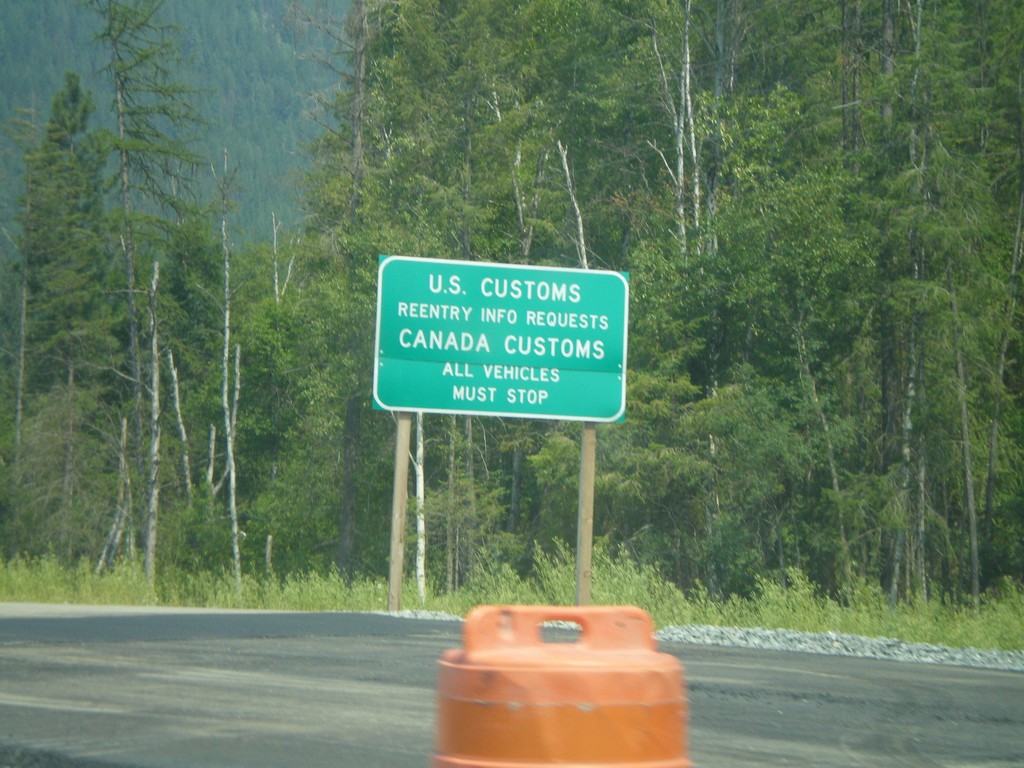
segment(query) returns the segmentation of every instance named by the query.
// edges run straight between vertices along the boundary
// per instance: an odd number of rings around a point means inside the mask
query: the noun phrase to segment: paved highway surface
[[[218,768],[424,767],[428,766],[434,737],[435,662],[444,649],[461,645],[461,624],[376,614],[220,612],[0,604],[0,768],[159,768],[183,766]],[[660,647],[684,661],[690,700],[690,756],[698,768],[737,768],[741,766],[966,768],[1024,766],[1024,674],[791,653],[670,645]]]

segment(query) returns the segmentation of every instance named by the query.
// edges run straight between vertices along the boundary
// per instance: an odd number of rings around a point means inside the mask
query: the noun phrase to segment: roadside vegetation
[[[735,596],[721,602],[713,600],[701,588],[687,595],[661,578],[655,569],[624,557],[612,558],[604,547],[595,551],[593,604],[633,604],[649,612],[658,627],[689,624],[786,629],[811,632],[830,631],[958,647],[1005,650],[1024,650],[1024,590],[1008,580],[987,592],[978,607],[931,601],[902,602],[892,607],[880,587],[862,583],[841,600],[825,596],[797,569],[788,570],[785,580],[760,580],[750,597]],[[139,563],[124,562],[98,575],[86,560],[71,568],[50,557],[12,560],[0,564],[0,602],[184,606],[207,608],[318,611],[385,611],[387,604],[387,581],[363,577],[349,583],[336,573],[309,573],[279,577],[271,573],[244,576],[240,594],[230,571],[215,573],[164,572],[151,584]],[[523,578],[506,565],[480,568],[473,578],[452,593],[427,592],[421,601],[411,578],[403,590],[405,609],[444,612],[461,616],[478,604],[573,604],[576,573],[570,553],[562,546],[554,556],[539,554],[531,577]]]

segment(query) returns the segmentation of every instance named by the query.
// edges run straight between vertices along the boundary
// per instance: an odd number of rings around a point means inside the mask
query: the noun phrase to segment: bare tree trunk
[[[168,348],[167,357],[172,386],[172,396],[177,422],[179,436],[182,446],[182,472],[187,504],[191,507],[193,500],[193,490],[191,476],[191,467],[188,436],[183,419],[181,407],[178,375],[175,364],[172,351]]]
[[[218,181],[222,197],[222,218],[221,225],[223,265],[223,337],[222,360],[222,405],[225,431],[226,469],[229,491],[229,510],[231,527],[232,559],[236,593],[241,595],[241,574],[238,518],[236,502],[236,490],[237,474],[234,454],[237,411],[240,386],[240,347],[236,344],[234,359],[234,403],[229,400],[231,332],[231,316],[230,247],[227,230],[228,188],[230,181],[228,170],[228,152],[224,150],[224,177]]]
[[[568,161],[568,149],[558,140],[557,145],[565,177],[566,187],[572,210],[576,233],[574,239],[581,268],[589,269],[587,250],[584,233],[582,215],[578,203],[574,184]]]
[[[234,580],[237,594],[241,594],[240,536],[237,502],[237,471],[235,459],[235,446],[238,404],[240,391],[240,345],[236,344],[234,358],[234,382],[233,403],[229,414],[225,409],[226,429],[226,460],[228,473],[229,493],[229,509],[231,525],[232,553]]]
[[[279,223],[274,212],[272,212],[272,231],[273,229],[272,251],[273,283],[275,303],[279,306],[281,294],[279,282],[278,247],[278,237]]]
[[[149,297],[150,343],[151,366],[150,373],[150,441],[148,467],[146,524],[146,545],[144,568],[147,579],[151,584],[155,581],[156,553],[160,486],[159,481],[160,447],[161,432],[160,427],[160,376],[158,331],[156,303],[159,274],[159,262],[154,261],[152,278]]]
[[[691,0],[686,0],[684,32],[683,37],[683,69],[681,86],[686,115],[691,165],[692,185],[692,201],[694,225],[699,231],[701,223],[701,171],[698,152],[692,94],[692,74],[690,44],[690,28],[692,19],[691,6]]]
[[[918,356],[916,322],[911,330],[909,374],[907,380],[907,389],[903,402],[903,416],[902,420],[900,485],[898,493],[898,501],[900,511],[897,530],[893,548],[892,569],[889,587],[889,604],[894,607],[899,598],[899,588],[905,554],[910,500],[910,487],[912,459],[912,445],[914,408],[917,394]]]
[[[580,472],[577,510],[576,583],[576,605],[585,605],[590,603],[593,535],[593,507],[596,442],[596,426],[592,423],[584,423],[582,427]],[[576,228],[576,243],[581,269],[589,269],[589,265],[582,214],[579,206],[569,165],[567,150],[559,140],[557,146],[562,164]]]
[[[225,459],[229,490],[229,507],[231,526],[232,556],[234,578],[237,592],[241,593],[240,549],[239,551],[237,509],[235,503],[236,477],[236,469],[234,457],[235,431],[235,424],[229,394],[230,370],[230,252],[227,246],[226,224],[222,224],[224,251],[224,339],[222,354],[222,402],[225,436]],[[238,371],[240,349],[236,344],[235,363],[235,404],[237,409],[237,396],[239,384]]]
[[[685,259],[687,247],[687,232],[685,162],[685,119],[682,94],[677,102],[670,84],[667,69],[659,48],[657,29],[652,33],[652,47],[659,69],[664,107],[671,121],[674,144],[674,164],[670,161],[654,142],[648,142],[659,155],[672,183],[676,223],[676,234],[681,256]],[[687,17],[689,17],[689,2],[687,2]],[[681,85],[684,79],[680,76]]]
[[[275,304],[280,305],[281,299],[286,291],[291,278],[295,259],[294,255],[289,258],[284,277],[282,282],[280,274],[278,239],[279,232],[281,225],[281,221],[276,218],[276,214],[272,211],[272,255],[273,281]]]
[[[674,161],[670,163],[668,159],[655,145],[651,145],[658,153],[672,181],[676,221],[676,232],[681,257],[685,260],[687,253],[687,219],[692,214],[694,227],[700,227],[701,186],[692,95],[692,73],[690,43],[690,28],[692,17],[692,0],[686,0],[684,11],[684,29],[681,42],[681,59],[676,94],[670,81],[669,72],[659,49],[657,29],[652,33],[652,45],[658,66],[664,106],[672,127]],[[687,205],[686,161],[688,156],[691,166],[690,174],[691,182],[689,193],[691,200]]]
[[[521,163],[521,150],[517,148],[513,162],[512,177],[513,188],[519,234],[520,258],[523,263],[528,263],[534,232],[532,220],[536,217],[540,202],[539,192],[544,178],[544,171],[548,156],[548,150],[540,151],[534,179],[533,191],[528,208],[518,182],[518,169]]]
[[[217,492],[214,481],[215,471],[216,447],[216,426],[211,423],[209,431],[209,440],[208,459],[206,475],[206,481],[210,498],[212,504],[212,499]]]
[[[416,574],[417,584],[421,605],[426,599],[426,540],[425,495],[424,445],[423,412],[416,412],[415,454],[414,462],[415,482],[417,547],[416,552]]]
[[[122,422],[119,449],[119,475],[116,507],[113,521],[94,573],[100,574],[105,568],[113,567],[120,551],[124,535],[128,525],[129,514],[131,507],[131,493],[130,474],[128,470],[127,445],[128,420],[123,417]]]

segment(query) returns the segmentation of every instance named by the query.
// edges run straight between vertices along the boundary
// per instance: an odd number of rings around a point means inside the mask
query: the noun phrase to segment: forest
[[[88,43],[104,79],[102,98],[69,71],[37,120],[8,120],[22,170],[0,278],[0,558],[46,558],[99,571],[138,561],[151,582],[172,574],[338,574],[351,581],[388,573],[395,414],[372,407],[377,258],[382,254],[629,272],[630,293],[626,420],[598,426],[594,528],[602,560],[625,559],[656,571],[665,582],[715,601],[794,579],[842,602],[868,584],[895,603],[930,601],[969,606],[1024,582],[1024,411],[1019,282],[1024,194],[1024,5],[990,0],[463,0],[296,0],[280,20],[306,41],[332,87],[302,95],[320,109],[299,173],[272,181],[301,200],[301,224],[284,228],[271,210],[240,211],[232,130],[213,157],[188,137],[210,131],[181,48],[221,44],[169,17],[161,0],[85,0],[96,33]],[[570,551],[575,537],[581,425],[572,421],[427,414],[415,419],[406,568],[423,591],[450,592],[500,570],[522,575]],[[255,241],[238,245],[241,216],[270,222]]]

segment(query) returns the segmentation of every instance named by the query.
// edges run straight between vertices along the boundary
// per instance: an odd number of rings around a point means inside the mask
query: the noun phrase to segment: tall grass
[[[91,564],[83,560],[71,567],[59,563],[56,559],[45,557],[31,560],[18,558],[0,564],[0,601],[23,602],[124,605],[156,605],[159,601],[156,592],[143,575],[141,565],[125,562],[97,577]]]
[[[592,598],[593,604],[634,604],[650,613],[658,626],[693,624],[782,628],[813,632],[834,631],[961,647],[1024,650],[1024,588],[1009,581],[987,594],[979,608],[946,606],[937,601],[904,603],[891,608],[881,588],[862,583],[853,593],[847,606],[822,595],[799,570],[787,573],[786,584],[763,578],[751,597],[714,601],[699,591],[687,595],[662,579],[655,569],[624,558],[612,558],[600,547],[594,554]],[[381,579],[360,579],[350,584],[336,574],[305,573],[286,576],[245,576],[239,592],[230,573],[164,573],[151,587],[138,565],[127,563],[97,576],[88,562],[69,567],[49,558],[29,560],[15,559],[0,564],[0,602],[27,602],[180,606],[212,608],[321,611],[330,610],[381,611],[387,608],[387,584]],[[404,607],[463,615],[479,603],[572,605],[575,593],[575,571],[572,554],[563,547],[552,554],[538,554],[531,578],[522,578],[506,564],[486,563],[463,587],[449,594],[429,591],[422,602],[412,580],[403,585]]]

